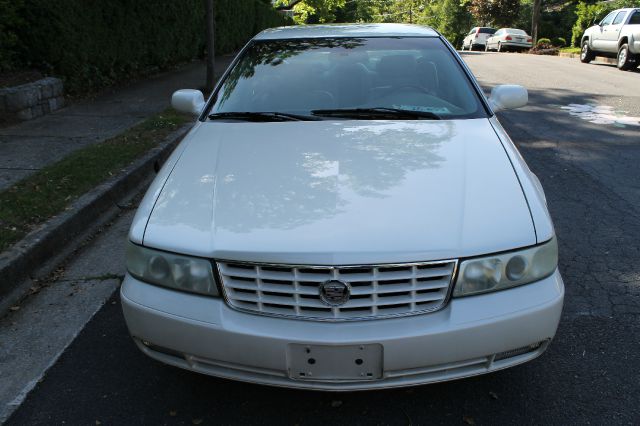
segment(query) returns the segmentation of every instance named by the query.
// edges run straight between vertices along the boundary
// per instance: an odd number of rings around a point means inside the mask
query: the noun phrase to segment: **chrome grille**
[[[221,261],[217,265],[227,303],[233,308],[267,315],[296,317],[303,319],[335,321],[409,315],[438,310],[446,303],[457,261],[444,261],[390,265],[386,264],[342,267],[254,264],[241,262]],[[319,290],[321,284],[330,280],[339,280],[350,285],[350,299],[341,306],[328,306],[320,299]]]

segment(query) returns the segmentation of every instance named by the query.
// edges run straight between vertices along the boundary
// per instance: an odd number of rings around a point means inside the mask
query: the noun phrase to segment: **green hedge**
[[[566,39],[562,37],[554,37],[551,41],[552,45],[556,47],[565,47],[567,44]]]
[[[544,45],[551,45],[551,40],[548,38],[539,38],[536,44],[537,46]]]
[[[216,51],[225,53],[233,51],[244,45],[248,39],[263,29],[276,26],[287,25],[287,18],[277,12],[269,5],[263,1],[249,0],[215,0],[216,16]]]
[[[19,13],[20,5],[19,1],[15,0],[0,0],[0,72],[10,70],[15,63],[17,54],[18,38],[16,34],[16,28],[20,27],[22,23]]]
[[[55,0],[13,0],[24,23],[16,29],[18,44],[12,48],[14,66],[33,67],[64,78],[67,90],[74,93],[91,91],[137,75],[202,56],[204,51],[204,4],[202,0]],[[285,18],[261,0],[216,0],[216,53],[229,53],[242,45],[262,28],[286,24]]]

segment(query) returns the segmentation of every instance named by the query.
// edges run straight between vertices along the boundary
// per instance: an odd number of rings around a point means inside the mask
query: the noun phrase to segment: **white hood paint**
[[[313,264],[356,264],[419,261],[464,257],[506,250],[536,244],[536,238],[530,212],[516,175],[501,143],[487,119],[447,121],[334,121],[269,123],[217,122],[200,123],[182,144],[186,146],[162,189],[147,224],[143,241],[146,246],[205,257],[263,262]]]

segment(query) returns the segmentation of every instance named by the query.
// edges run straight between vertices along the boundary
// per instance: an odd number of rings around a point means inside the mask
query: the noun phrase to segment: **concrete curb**
[[[567,52],[559,52],[558,56],[562,57],[573,58],[579,58],[580,56],[580,54]]]
[[[595,61],[609,64],[613,65],[617,65],[617,62],[615,58],[611,58],[599,56],[597,56],[595,60]],[[579,59],[580,58],[580,54],[578,53],[560,52],[558,56],[563,57],[571,58],[575,58]]]
[[[10,307],[26,295],[32,283],[29,278],[47,276],[67,257],[80,246],[102,225],[109,222],[120,210],[117,204],[134,196],[149,183],[154,174],[154,164],[164,162],[171,152],[194,124],[190,123],[173,132],[155,147],[126,167],[120,174],[109,179],[74,201],[66,211],[48,220],[37,229],[29,233],[20,241],[0,255],[0,317]]]

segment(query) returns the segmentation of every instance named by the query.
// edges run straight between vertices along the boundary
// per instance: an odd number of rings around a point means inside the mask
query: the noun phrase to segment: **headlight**
[[[126,254],[126,263],[128,272],[134,277],[142,281],[173,289],[211,296],[219,296],[210,261],[199,258],[174,254],[142,247],[129,242]]]
[[[468,260],[461,262],[458,276],[453,294],[454,297],[466,296],[506,289],[540,280],[550,275],[556,270],[558,261],[558,253],[557,242],[555,237],[545,243],[530,248]]]

